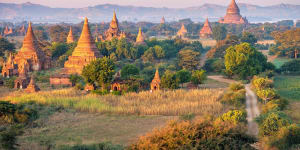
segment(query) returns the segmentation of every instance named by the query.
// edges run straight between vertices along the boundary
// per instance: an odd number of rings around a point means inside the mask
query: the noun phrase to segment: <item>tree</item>
[[[288,54],[294,54],[294,58],[298,58],[298,56],[300,48],[300,28],[299,28],[292,30],[288,30],[284,32],[273,32],[272,35],[274,38],[276,42],[279,46],[277,47],[281,50],[286,50]]]
[[[239,38],[235,35],[228,34],[224,40],[218,41],[217,40],[217,45],[215,47],[208,51],[207,56],[209,58],[224,58],[224,56],[226,52],[226,50],[228,47],[236,45],[240,43]]]
[[[8,40],[4,38],[0,38],[0,56],[4,56],[5,52],[8,52],[6,51],[10,52],[14,52],[15,48],[15,45],[14,44],[9,42]]]
[[[58,58],[62,55],[66,53],[68,49],[68,45],[64,43],[59,43],[53,42],[51,47],[48,48],[52,51],[52,58],[58,59],[56,58]]]
[[[250,76],[251,77],[260,73],[266,70],[270,70],[274,69],[274,65],[273,67],[270,63],[267,63],[267,59],[262,53],[258,51],[252,46],[248,43],[243,43],[238,45],[229,47],[226,51],[225,58],[225,63],[226,71],[227,75],[231,76],[236,75],[240,78],[245,79]]]
[[[249,44],[254,45],[256,42],[257,44],[257,38],[252,34],[248,32],[243,32],[241,39],[241,42],[251,43]]]
[[[179,51],[178,56],[178,61],[179,59],[178,65],[184,69],[192,70],[197,68],[200,64],[200,52],[198,52],[188,49],[183,50]]]
[[[165,57],[165,53],[161,46],[157,45],[153,47],[155,48],[154,49],[156,58],[161,59],[159,58],[164,58]]]
[[[179,79],[177,78],[175,73],[171,73],[173,72],[167,70],[162,77],[161,82],[161,86],[162,88],[177,89],[179,86]]]
[[[195,70],[197,71],[193,71],[192,74],[191,79],[192,83],[196,85],[201,84],[202,84],[205,79],[206,79],[206,75],[204,70]]]
[[[266,89],[261,89],[256,91],[258,92],[256,92],[258,97],[262,99],[264,102],[265,105],[268,101],[272,100],[277,97],[276,91],[272,88],[268,88]]]
[[[227,31],[225,27],[225,26],[222,25],[218,25],[214,27],[213,30],[213,38],[218,41],[223,40],[225,39],[227,35]]]
[[[146,50],[142,57],[143,61],[146,62],[153,62],[155,58],[155,53],[154,55],[155,49],[152,47],[151,47],[147,50]]]
[[[101,58],[91,62],[91,63],[83,68],[82,75],[87,82],[91,84],[95,84],[96,83],[102,87],[102,90],[106,90],[105,89],[106,84],[110,83],[113,78],[113,76],[115,72],[114,67],[115,69],[115,65],[113,61],[107,57],[102,57],[104,58]]]
[[[131,64],[127,64],[129,65],[126,65],[122,68],[121,73],[121,77],[124,79],[129,79],[135,76],[139,75],[139,69],[135,66]]]
[[[247,114],[245,111],[237,110],[231,110],[229,111],[228,112],[223,114],[220,118],[221,120],[225,121],[229,121],[235,124],[242,123],[247,123],[247,118],[246,120]]]
[[[49,32],[51,41],[54,42],[66,42],[67,37],[68,33],[66,31],[63,27],[59,25],[55,25],[55,26],[50,27]]]
[[[182,84],[182,88],[183,87],[183,83],[186,83],[190,81],[191,79],[191,72],[190,72],[187,70],[183,69],[179,71],[176,73],[177,78],[179,79],[179,83]]]

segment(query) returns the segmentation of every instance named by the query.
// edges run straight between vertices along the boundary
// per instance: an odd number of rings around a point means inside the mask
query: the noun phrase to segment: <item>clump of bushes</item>
[[[225,93],[221,99],[222,104],[223,103],[232,105],[236,107],[240,107],[244,104],[246,99],[245,97],[245,93],[246,93],[244,85],[240,83],[234,83],[230,85],[229,90]]]
[[[199,119],[192,121],[184,121],[178,122],[172,121],[165,127],[159,130],[156,130],[144,136],[139,138],[138,142],[132,145],[128,148],[134,150],[147,149],[254,149],[249,145],[255,142],[255,138],[250,136],[246,134],[246,130],[244,127],[225,121],[219,121],[215,122],[211,120]]]
[[[16,78],[17,77],[12,77],[8,78],[4,78],[4,86],[5,86],[12,89],[13,87],[14,89],[14,82]]]
[[[287,62],[281,66],[279,70],[278,71],[284,74],[286,74],[299,75],[300,73],[300,59],[295,59],[297,60],[294,60]]]
[[[283,112],[282,112],[288,104],[287,100],[281,98],[277,92],[277,91],[273,89],[273,81],[267,78],[261,77],[254,77],[252,81],[252,87],[255,88],[256,95],[265,103],[262,107],[262,113],[256,120],[259,126],[259,134],[263,144],[267,149],[271,149],[275,147],[279,149],[290,149],[293,145],[300,144],[300,129],[299,125],[294,124],[288,116]]]
[[[247,123],[247,113],[245,111],[239,110],[232,110],[228,111],[229,112],[223,114],[219,119],[223,121],[228,121],[235,124],[242,123]]]

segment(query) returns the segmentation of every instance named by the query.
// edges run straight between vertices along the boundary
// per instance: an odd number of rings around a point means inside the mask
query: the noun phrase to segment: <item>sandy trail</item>
[[[248,129],[248,134],[250,134],[256,136],[258,135],[258,126],[256,122],[255,123],[255,118],[259,116],[260,113],[258,107],[257,103],[258,103],[257,97],[253,91],[251,90],[250,85],[251,84],[247,84],[245,87],[246,91],[246,109],[247,113]]]

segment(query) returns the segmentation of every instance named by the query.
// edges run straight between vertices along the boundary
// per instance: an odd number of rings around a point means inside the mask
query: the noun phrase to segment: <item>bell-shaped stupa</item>
[[[141,27],[140,26],[139,30],[136,40],[136,44],[144,44],[145,43],[144,40],[144,35],[143,35]]]
[[[237,5],[235,1],[236,0],[232,0],[230,4],[227,9],[227,12],[224,18],[221,18],[219,21],[219,23],[230,24],[246,24],[248,23],[247,19],[242,17],[240,14],[240,10]]]
[[[180,29],[177,33],[177,36],[181,38],[185,38],[185,37],[187,33],[188,32],[183,23],[182,24]]]
[[[200,37],[203,38],[208,38],[212,37],[212,29],[210,24],[208,20],[208,17],[205,22],[203,27],[200,32]]]

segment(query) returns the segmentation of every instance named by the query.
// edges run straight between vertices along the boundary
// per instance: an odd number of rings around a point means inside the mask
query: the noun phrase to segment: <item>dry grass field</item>
[[[60,106],[67,108],[73,108],[80,111],[89,112],[93,112],[109,114],[123,114],[146,115],[168,115],[172,116],[188,114],[189,113],[193,113],[197,115],[212,114],[218,114],[224,111],[222,104],[218,100],[223,93],[223,89],[214,89],[192,90],[159,91],[151,93],[147,91],[138,93],[129,93],[122,96],[109,95],[101,96],[93,94],[89,94],[69,88],[70,89],[66,89],[47,91],[43,91],[36,93],[27,94],[20,91],[10,93],[10,94],[2,99],[15,103],[30,102],[32,101],[40,104]]]

